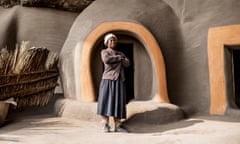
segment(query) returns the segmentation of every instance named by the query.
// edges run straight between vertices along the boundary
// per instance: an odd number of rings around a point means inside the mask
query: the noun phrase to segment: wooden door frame
[[[233,45],[240,44],[240,25],[232,25],[230,26],[226,26],[220,27],[210,28],[208,34],[208,61],[209,67],[210,89],[210,114],[216,114],[221,115],[225,114],[226,110],[229,105],[227,100],[227,96],[226,77],[224,67],[224,49],[225,45]]]

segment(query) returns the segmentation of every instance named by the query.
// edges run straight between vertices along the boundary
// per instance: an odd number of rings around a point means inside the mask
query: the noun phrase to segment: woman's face
[[[110,48],[114,49],[115,48],[117,44],[117,40],[113,37],[111,37],[108,41],[107,46]]]

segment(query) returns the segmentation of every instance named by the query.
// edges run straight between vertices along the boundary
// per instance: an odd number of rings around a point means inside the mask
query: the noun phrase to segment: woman
[[[126,117],[126,94],[124,80],[125,80],[124,71],[124,67],[128,67],[129,65],[129,60],[123,53],[116,50],[115,50],[117,43],[117,38],[115,34],[109,33],[104,38],[104,44],[107,48],[102,50],[101,53],[101,57],[104,64],[104,70],[101,81],[99,90],[98,105],[97,114],[101,115],[104,121],[104,132],[110,132],[109,119],[111,115],[114,119],[114,125],[115,123],[114,131],[117,132],[127,132],[127,130],[123,127],[121,123],[121,119],[125,119]]]

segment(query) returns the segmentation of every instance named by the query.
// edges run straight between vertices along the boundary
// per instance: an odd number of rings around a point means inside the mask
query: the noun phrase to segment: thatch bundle
[[[94,1],[95,0],[0,0],[0,6],[7,8],[11,7],[15,5],[20,5],[30,7],[47,7],[51,8],[60,9],[68,11],[76,12],[80,12]]]
[[[2,49],[0,53],[0,100],[4,100],[12,97],[17,101],[18,107],[29,106],[35,105],[40,106],[46,105],[50,99],[54,94],[54,90],[57,85],[58,73],[57,65],[58,61],[58,55],[50,52],[47,48],[37,47],[27,48],[28,42],[22,42],[19,48],[18,44],[14,52],[10,52],[5,48]]]

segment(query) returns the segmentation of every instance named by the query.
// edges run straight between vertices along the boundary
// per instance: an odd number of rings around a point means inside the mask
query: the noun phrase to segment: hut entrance
[[[235,98],[235,102],[238,107],[240,107],[240,50],[233,50],[232,55],[233,53],[233,74],[234,86]]]
[[[133,84],[133,80],[135,84],[130,86],[134,88],[134,99],[150,100],[153,96],[157,96],[159,102],[165,102],[169,103],[168,95],[167,91],[166,78],[165,65],[161,49],[158,44],[156,40],[149,30],[142,25],[134,23],[126,22],[107,22],[99,25],[89,34],[85,40],[81,49],[80,71],[78,76],[80,80],[79,83],[80,89],[76,88],[76,93],[77,97],[80,97],[82,102],[92,102],[96,100],[98,93],[99,86],[98,84],[101,79],[102,68],[100,54],[101,48],[103,48],[103,42],[102,37],[108,32],[114,32],[125,37],[127,35],[135,39],[132,40],[133,46],[133,54],[132,58],[134,58],[135,66],[131,71],[134,72],[134,77],[130,76]],[[122,43],[123,38],[119,38],[120,41],[117,43]],[[80,61],[76,61],[77,65]],[[79,80],[76,80],[77,85]],[[129,40],[125,43],[129,43]],[[133,99],[130,96],[129,99]],[[138,41],[136,43],[133,41]],[[133,71],[136,68],[135,72]]]
[[[154,74],[151,60],[147,51],[145,47],[137,40],[130,36],[120,34],[116,36],[118,36],[119,40],[116,49],[117,50],[122,52],[129,58],[130,62],[130,66],[124,69],[125,75],[126,81],[125,79],[126,93],[126,101],[127,103],[132,100],[151,100],[153,96],[153,90],[154,88],[153,83]],[[95,47],[93,48],[93,52],[91,58],[91,74],[93,81],[95,95],[96,101],[98,98],[99,88],[102,77],[102,74],[104,70],[104,66],[101,59],[101,50],[107,48],[103,45],[103,41],[99,41],[99,43],[96,43]]]
[[[230,26],[214,27],[209,29],[208,34],[208,61],[209,67],[210,89],[210,94],[211,98],[210,105],[210,114],[225,115],[223,114],[234,112],[237,107],[237,102],[239,98],[235,93],[234,79],[238,75],[234,74],[234,64],[238,68],[236,60],[234,60],[233,55],[234,51],[240,50],[240,41],[239,37],[240,33],[240,25],[228,25]]]
[[[227,85],[226,83],[227,91],[227,96],[228,102],[231,107],[236,107],[240,108],[240,46],[225,46],[225,70]]]
[[[134,89],[134,44],[131,42],[118,42],[116,50],[123,52],[129,59],[130,61],[130,66],[124,69],[125,74],[126,82],[125,80],[126,92],[126,101],[127,103],[131,100],[135,98]],[[102,62],[100,54],[102,49],[106,48],[101,44],[103,43],[101,40],[100,44],[96,44],[96,49],[95,47],[91,60],[92,58],[91,62],[92,76],[94,83],[93,82],[96,95],[96,100],[99,92],[99,85],[102,77],[103,69],[104,71],[104,66]]]
[[[126,56],[127,57],[129,58],[130,62],[130,66],[126,68],[125,69],[125,75],[126,79],[125,83],[126,87],[126,98],[127,104],[130,100],[134,99],[134,66],[133,49],[133,44],[131,43],[118,43],[117,48],[117,50],[123,52]]]

